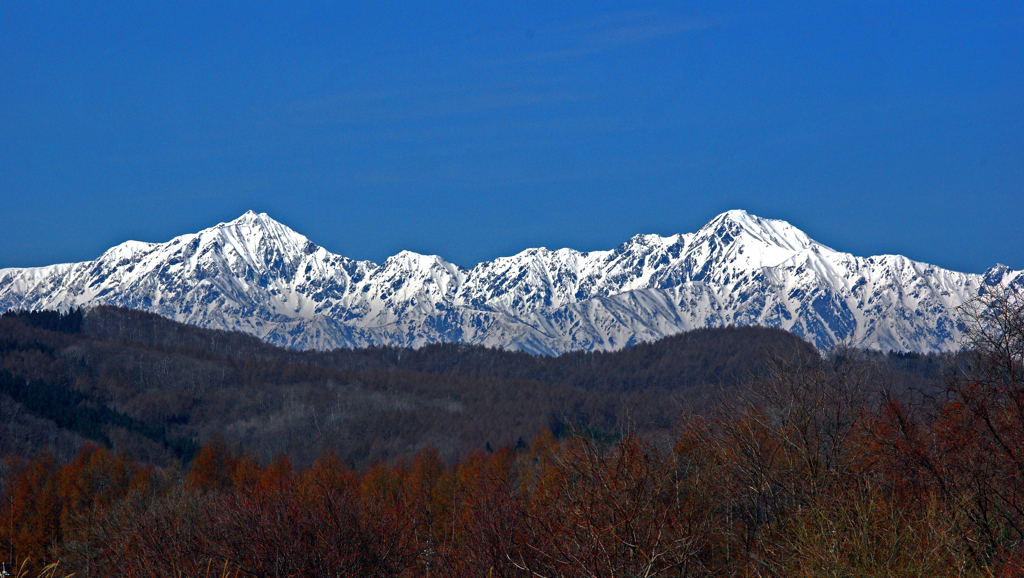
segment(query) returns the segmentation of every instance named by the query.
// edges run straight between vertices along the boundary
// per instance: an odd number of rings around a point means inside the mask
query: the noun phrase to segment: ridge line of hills
[[[610,251],[530,249],[465,269],[437,257],[403,251],[378,265],[333,254],[268,216],[250,211],[233,221],[162,243],[124,242],[93,261],[32,268],[0,269],[0,309],[65,310],[80,306],[111,305],[149,311],[177,321],[210,328],[243,331],[273,344],[302,349],[329,349],[375,345],[418,347],[437,342],[465,343],[551,355],[572,351],[610,351],[698,328],[754,325],[782,328],[804,338],[823,351],[841,343],[881,351],[935,352],[956,350],[964,333],[955,310],[987,286],[1024,286],[1023,273],[998,264],[982,275],[954,272],[896,255],[857,257],[825,247],[785,221],[765,219],[738,210],[722,213],[696,232],[670,236],[638,235]]]
[[[0,415],[10,426],[0,432],[0,443],[14,455],[30,456],[44,446],[67,458],[88,439],[151,462],[188,461],[195,446],[216,437],[265,460],[284,452],[299,466],[331,452],[353,467],[396,459],[431,445],[447,459],[531,438],[544,428],[559,434],[573,427],[608,436],[627,427],[651,433],[673,428],[683,407],[702,407],[719,391],[727,391],[761,371],[774,359],[821,360],[817,350],[788,332],[760,327],[703,329],[613,352],[573,352],[555,358],[462,344],[436,344],[416,349],[377,347],[319,352],[277,348],[241,333],[205,329],[178,323],[149,313],[102,305],[85,311],[8,313],[0,317],[0,370],[6,380],[17,379],[21,393],[0,387]],[[901,382],[925,384],[938,376],[939,356],[880,356],[902,373]],[[38,395],[50,396],[48,410],[21,396],[32,387]]]

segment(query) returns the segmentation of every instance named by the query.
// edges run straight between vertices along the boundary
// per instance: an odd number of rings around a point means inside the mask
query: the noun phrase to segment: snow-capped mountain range
[[[266,215],[249,212],[235,220],[163,243],[124,242],[93,261],[33,268],[0,269],[0,309],[52,309],[109,304],[150,311],[181,322],[254,334],[269,342],[290,347],[322,349],[384,344],[416,347],[438,341],[470,343],[547,354],[576,350],[611,350],[699,327],[753,324],[784,328],[825,349],[842,342],[881,350],[930,352],[957,349],[962,333],[955,309],[988,284],[1024,284],[1024,274],[999,265],[982,275],[958,273],[896,255],[860,257],[831,250],[784,221],[759,218],[739,210],[719,215],[695,233],[670,236],[640,235],[609,251],[531,249],[464,269],[441,258],[404,251],[379,264],[334,255]]]

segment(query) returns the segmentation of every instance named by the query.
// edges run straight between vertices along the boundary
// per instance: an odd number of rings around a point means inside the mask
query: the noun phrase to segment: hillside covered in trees
[[[770,359],[814,359],[819,355],[809,345],[784,331],[759,328],[734,328],[697,331],[614,353],[575,353],[553,358],[466,345],[436,344],[416,350],[386,347],[328,352],[303,352],[273,347],[248,336],[178,324],[152,314],[110,307],[100,307],[84,312],[7,313],[0,320],[0,412],[9,423],[4,446],[26,458],[45,445],[66,460],[87,440],[154,464],[190,461],[197,445],[217,436],[233,448],[268,460],[281,452],[303,467],[329,451],[354,468],[410,455],[429,445],[450,461],[471,451],[528,441],[544,428],[560,434],[574,428],[610,434],[627,430],[648,433],[672,428],[684,406],[705,406],[711,398],[763,370]]]
[[[821,576],[1015,576],[1024,571],[1024,307],[1018,294],[987,294],[965,311],[972,338],[962,354],[943,357],[836,350],[825,356],[787,333],[756,328],[701,330],[614,353],[541,357],[458,345],[309,352],[276,349],[249,337],[179,325],[148,314],[106,307],[82,312],[9,314],[0,319],[5,457],[0,472],[3,558],[33,576],[48,561],[80,576]]]

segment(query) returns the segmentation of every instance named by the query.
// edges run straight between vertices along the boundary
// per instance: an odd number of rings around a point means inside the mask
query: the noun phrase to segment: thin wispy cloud
[[[556,83],[473,83],[465,81],[430,81],[397,87],[371,90],[343,90],[294,100],[286,104],[280,112],[284,122],[305,126],[318,126],[347,124],[372,125],[382,128],[409,123],[444,120],[459,121],[472,117],[500,112],[558,107],[593,101],[598,96],[569,88],[573,82],[564,80]]]
[[[591,56],[619,48],[682,34],[704,31],[728,23],[729,19],[722,17],[702,17],[663,19],[652,13],[634,13],[620,13],[614,17],[605,16],[585,22],[546,31],[544,36],[567,45],[533,54],[496,60],[495,64],[511,65],[540,61]]]

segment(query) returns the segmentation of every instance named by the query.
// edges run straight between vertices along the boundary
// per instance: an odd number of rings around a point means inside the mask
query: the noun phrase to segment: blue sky
[[[325,3],[49,2],[0,2],[0,268],[92,259],[124,240],[162,241],[233,219],[249,209],[265,212],[335,253],[378,262],[403,249],[442,256],[464,266],[538,246],[608,249],[639,233],[691,233],[720,212],[735,208],[791,222],[823,244],[859,255],[898,253],[955,270],[980,272],[997,262],[1024,269],[1024,10],[1019,2],[692,2],[487,2]]]

